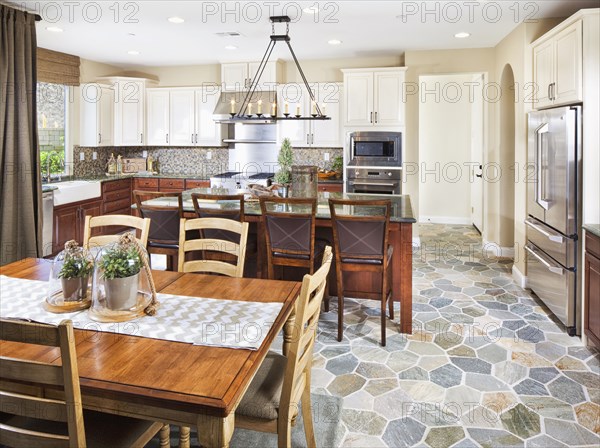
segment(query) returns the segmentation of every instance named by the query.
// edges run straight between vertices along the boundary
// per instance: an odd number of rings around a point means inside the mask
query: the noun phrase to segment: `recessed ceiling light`
[[[225,46],[225,49],[230,50],[235,50],[239,47],[237,47],[233,45],[229,45]]]
[[[58,33],[63,32],[63,29],[58,27],[52,26],[48,27],[46,27],[46,30],[51,32],[55,32]]]
[[[455,38],[466,38],[470,36],[470,33],[464,32],[459,32],[454,35]]]
[[[140,52],[135,50],[131,50],[127,52],[130,55],[139,55],[140,53]]]
[[[320,10],[319,9],[316,5],[314,5],[303,9],[304,12],[307,13],[315,14],[316,13]]]
[[[184,23],[185,20],[182,18],[175,16],[167,18],[169,19],[167,20],[172,23],[179,24]]]
[[[134,33],[129,33],[127,34],[131,37],[135,37],[137,35]]]
[[[343,42],[342,41],[337,39],[333,39],[328,41],[328,44],[333,45],[339,45]]]

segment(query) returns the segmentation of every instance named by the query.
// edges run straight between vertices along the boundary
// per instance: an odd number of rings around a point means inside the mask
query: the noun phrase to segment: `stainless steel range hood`
[[[232,118],[231,111],[232,106],[231,101],[235,101],[234,108],[235,113],[239,112],[239,108],[247,93],[244,91],[223,91],[220,96],[213,113],[213,120],[222,123],[245,123],[244,119],[236,116],[235,120]],[[266,90],[262,91],[254,91],[249,101],[252,106],[253,119],[246,121],[254,124],[267,123],[274,123],[275,119],[271,116],[272,104],[277,102],[277,93],[273,90]],[[257,118],[258,108],[258,101],[262,101],[262,117]],[[249,113],[247,107],[245,113]]]

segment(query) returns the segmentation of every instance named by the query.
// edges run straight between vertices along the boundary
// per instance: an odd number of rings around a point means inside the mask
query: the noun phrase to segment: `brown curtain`
[[[38,82],[51,83],[75,86],[80,86],[80,57],[42,48],[37,48],[37,78]]]
[[[0,4],[0,244],[0,266],[27,257],[41,256],[42,251],[41,230],[42,226],[41,211],[41,178],[39,166],[36,99],[36,46],[35,16]]]

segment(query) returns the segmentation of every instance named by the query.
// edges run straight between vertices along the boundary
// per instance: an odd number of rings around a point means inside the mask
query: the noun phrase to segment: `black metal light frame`
[[[317,112],[316,116],[303,116],[299,117],[291,116],[287,117],[271,116],[272,120],[329,120],[332,118],[323,114],[317,102],[296,56],[290,43],[289,28],[289,24],[291,20],[289,16],[271,16],[270,20],[272,24],[272,33],[270,37],[270,41],[252,81],[251,87],[246,94],[238,112],[232,116],[232,120],[264,120],[264,117],[257,115],[256,117],[245,115],[244,112],[258,86],[258,82],[262,75],[273,50],[277,42],[284,41],[287,45],[312,101],[316,108]],[[286,23],[286,34],[275,34],[275,23]]]

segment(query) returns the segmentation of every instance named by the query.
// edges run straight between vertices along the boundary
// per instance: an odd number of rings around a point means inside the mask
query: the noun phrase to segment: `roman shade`
[[[80,57],[42,48],[37,48],[37,78],[38,82],[52,83],[75,86],[80,85]]]

